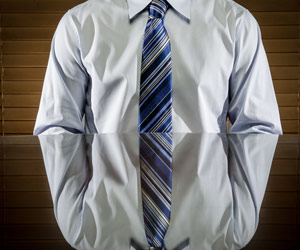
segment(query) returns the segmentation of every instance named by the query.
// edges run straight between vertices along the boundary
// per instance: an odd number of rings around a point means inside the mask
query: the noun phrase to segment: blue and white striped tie
[[[149,18],[145,30],[142,56],[141,77],[140,89],[139,112],[139,132],[172,132],[172,76],[171,53],[170,40],[164,25],[164,16],[168,7],[166,0],[152,0],[149,6]]]
[[[172,137],[171,133],[148,133],[146,134],[140,134],[140,159],[141,183],[144,223],[145,225],[146,237],[151,249],[165,249],[164,244],[164,238],[168,228],[170,219],[171,211],[172,176]]]

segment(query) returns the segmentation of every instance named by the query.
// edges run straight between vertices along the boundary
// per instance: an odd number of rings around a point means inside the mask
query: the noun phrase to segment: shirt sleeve
[[[268,62],[262,41],[260,28],[256,20],[248,10],[244,10],[243,13],[238,16],[236,20],[234,65],[229,84],[229,118],[232,125],[230,129],[230,133],[264,133],[281,134],[282,132],[278,107],[275,94]]]
[[[35,135],[43,133],[43,134],[56,133],[54,134],[65,133],[84,133],[83,119],[86,99],[85,95],[88,79],[88,75],[82,63],[78,35],[76,31],[75,23],[68,11],[61,19],[57,27],[52,40],[49,58],[45,76],[39,108],[33,133]]]

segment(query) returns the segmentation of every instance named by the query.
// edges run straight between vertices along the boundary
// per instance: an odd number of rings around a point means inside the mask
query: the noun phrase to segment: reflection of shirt
[[[190,239],[190,250],[207,249],[213,250],[226,249],[239,249],[247,244],[255,232],[258,224],[259,213],[265,190],[272,160],[278,137],[271,135],[235,135],[199,134],[174,134],[171,220],[165,239],[167,249],[172,249],[186,238]],[[139,160],[138,136],[134,134],[125,135],[107,134],[85,136],[71,135],[39,136],[49,183],[54,205],[54,212],[59,226],[66,240],[77,249],[129,249],[130,239],[134,239],[139,244],[144,247],[148,245],[146,239],[143,222]]]
[[[169,0],[171,7],[165,15],[164,23],[170,38],[172,55],[173,79],[173,132],[226,132],[226,117],[229,116],[232,125],[231,132],[258,132],[281,133],[281,128],[278,109],[266,56],[263,46],[259,27],[253,16],[244,8],[230,0]],[[151,0],[89,0],[69,10],[62,18],[53,37],[48,65],[45,77],[40,106],[35,126],[34,133],[38,134],[50,128],[47,133],[59,133],[66,130],[77,133],[138,132],[138,107],[141,60],[143,37],[149,12],[145,9]]]

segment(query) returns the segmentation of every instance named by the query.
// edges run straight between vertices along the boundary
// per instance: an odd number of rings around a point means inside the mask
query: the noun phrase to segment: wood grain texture
[[[34,121],[36,117],[38,109],[39,108],[4,108],[3,117],[4,120],[11,121],[18,121],[20,120],[25,121]],[[288,111],[291,112],[293,111]]]
[[[297,225],[260,225],[260,226],[257,230],[253,238],[255,240],[297,240]]]
[[[39,80],[43,81],[45,75],[46,69],[47,68],[38,68],[32,67],[30,68],[3,68],[3,80]]]
[[[46,250],[51,250],[55,249],[64,250],[71,250],[75,249],[73,248],[64,240],[53,240],[33,241],[23,240],[15,241],[11,240],[13,241],[6,241],[5,246],[8,249],[15,250],[22,249],[41,250],[41,249]]]
[[[262,208],[260,212],[260,224],[293,224],[297,223],[297,209],[293,208],[275,209],[277,208]]]
[[[50,27],[46,26],[48,27],[2,27],[2,40],[6,41],[7,40],[51,40],[54,34],[54,32],[56,28],[54,27]]]
[[[43,159],[41,150],[40,145],[28,145],[24,146],[20,145],[5,145],[3,148],[4,155],[4,159],[11,160],[9,159],[16,160],[39,160]]]
[[[86,2],[83,0],[25,0],[27,1],[21,0],[2,0],[2,4],[0,6],[0,12],[33,12],[43,12],[41,13],[48,12],[58,12],[56,11],[62,12],[66,11],[71,8],[81,3]]]
[[[299,52],[299,40],[297,39],[264,39],[263,42],[266,52]]]
[[[8,54],[8,53],[19,54],[25,54],[46,53],[48,54],[50,50],[51,43],[52,42],[48,40],[46,41],[34,41],[30,40],[32,41],[3,41],[2,48],[3,53]]]
[[[293,94],[298,95],[298,81],[297,79],[295,80],[273,80],[273,82],[276,93],[295,93]]]
[[[290,93],[292,94],[277,94],[277,101],[279,106],[282,107],[297,107],[298,105],[298,95],[294,93]]]
[[[2,16],[2,26],[5,27],[12,27],[17,26],[21,27],[32,26],[43,26],[41,27],[47,26],[56,26],[63,15],[63,13],[43,13],[45,14],[37,13],[3,13]],[[283,15],[282,19],[285,19]]]
[[[281,25],[277,25],[279,26],[261,26],[262,38],[265,39],[298,39],[299,37],[299,29],[298,25],[291,25],[287,26]]]
[[[271,26],[278,25],[299,25],[299,13],[295,10],[287,12],[284,12],[280,10],[281,11],[274,12],[266,11],[262,12],[252,11],[253,16],[254,16],[259,24],[260,25],[273,25]]]
[[[6,225],[19,224],[56,224],[56,221],[54,216],[54,212],[52,208],[42,208],[38,209],[34,208],[12,208],[10,209],[4,209],[5,223]]]
[[[295,175],[293,176],[270,176],[268,180],[268,184],[266,190],[266,191],[270,191],[274,192],[276,191],[289,192],[297,191],[297,176]]]
[[[36,68],[42,67],[46,67],[48,62],[48,57],[49,57],[48,53],[44,53],[46,54],[30,55],[11,55],[3,54],[3,67],[38,67]],[[287,60],[289,60],[288,57]]]
[[[288,120],[294,120],[298,118],[298,116],[299,108],[297,107],[279,107],[279,110],[281,119]]]
[[[247,250],[272,250],[277,249],[292,250],[299,249],[299,243],[296,241],[282,241],[278,240],[274,241],[262,240],[251,240],[248,245],[244,248],[242,249]]]
[[[5,228],[5,232],[4,239],[13,240],[25,240],[23,239],[30,240],[49,240],[58,239],[62,240],[64,239],[61,233],[57,224],[53,225],[49,224],[51,225],[6,225]]]
[[[297,134],[298,132],[299,124],[298,120],[283,120],[282,118],[281,123],[284,134],[285,133]]]
[[[4,126],[5,135],[6,134],[18,134],[22,135],[27,134],[29,135],[30,134],[32,135],[35,122],[36,121],[5,121]]]
[[[270,66],[298,66],[299,62],[299,54],[297,53],[268,53],[267,55]],[[37,60],[39,59],[38,57]]]
[[[280,0],[236,0],[236,2],[247,8],[252,11],[292,11],[299,10],[299,4],[298,0],[285,0],[284,3]]]
[[[281,175],[279,176],[286,175],[297,175],[298,160],[296,159],[275,159],[273,161],[271,170],[270,175]]]
[[[31,160],[6,160],[5,163],[3,171],[6,176],[16,175],[19,176],[36,176],[45,175],[46,173],[43,160],[38,160],[35,159]]]
[[[272,66],[270,68],[273,80],[298,80],[299,76],[299,67],[297,66]]]
[[[19,80],[8,81],[4,80],[3,83],[3,92],[6,94],[25,94],[23,95],[32,94],[36,94],[40,95],[42,90],[43,82],[43,80]],[[290,84],[285,82],[284,83],[280,83],[278,87],[281,89],[292,89],[293,91],[293,87],[296,84],[292,83]],[[291,87],[283,87],[285,86],[290,86]],[[293,85],[293,86],[291,86],[289,85]]]
[[[48,181],[46,176],[5,176],[3,179],[5,187],[5,191],[34,191],[38,192],[43,191],[50,191]]]
[[[32,192],[28,191],[24,192],[15,192],[11,191],[13,192],[4,192],[4,197],[3,201],[4,203],[4,207],[9,208],[52,208],[53,206],[53,201],[50,192]]]
[[[268,207],[266,208],[297,208],[297,192],[265,192],[264,201],[263,199],[262,208]]]
[[[40,95],[6,95],[4,96],[3,105],[5,107],[13,107],[26,108],[30,108],[35,107],[33,108],[38,108],[40,100]],[[285,98],[283,96],[281,99],[285,100]],[[292,100],[287,97],[286,99],[288,100]]]
[[[36,145],[34,146],[40,145],[39,139],[38,137],[26,136],[22,136],[20,137],[3,137],[3,145],[7,146],[8,145]]]

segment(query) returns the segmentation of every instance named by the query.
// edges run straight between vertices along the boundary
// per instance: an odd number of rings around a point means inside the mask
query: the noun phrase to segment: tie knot
[[[150,4],[150,12],[149,10],[150,17],[161,18],[163,19],[166,12],[168,8],[168,4],[166,0],[152,0]]]

